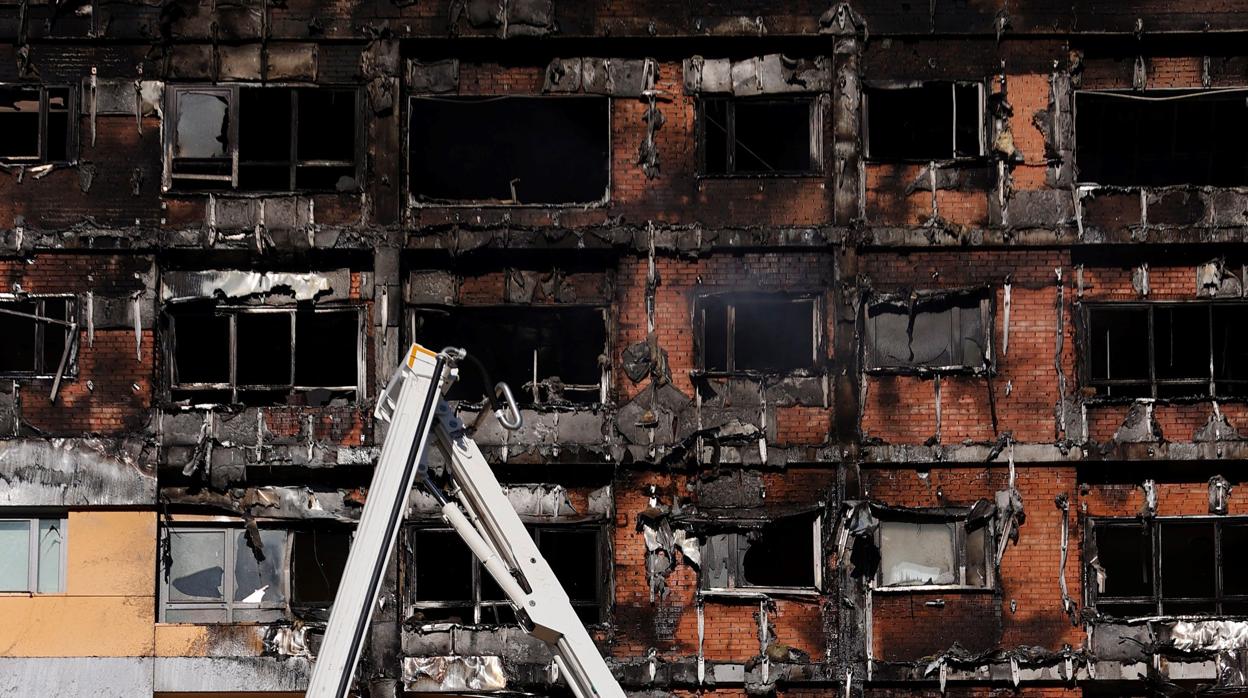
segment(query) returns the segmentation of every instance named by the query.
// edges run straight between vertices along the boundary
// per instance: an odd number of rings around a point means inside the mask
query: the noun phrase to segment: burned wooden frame
[[[698,165],[698,175],[702,177],[724,177],[803,176],[820,175],[823,171],[823,127],[824,99],[819,95],[773,95],[758,97],[738,97],[726,95],[703,95],[697,99],[696,122]],[[763,141],[770,140],[770,148],[756,142],[754,149],[744,142],[747,133]]]
[[[694,302],[695,358],[699,370],[709,373],[790,373],[811,372],[818,369],[824,341],[821,293],[783,293],[747,292],[712,294],[697,297]]]
[[[1248,346],[1235,331],[1248,321],[1248,301],[1195,300],[1171,302],[1084,302],[1081,315],[1082,343],[1081,371],[1084,385],[1093,388],[1101,398],[1248,398],[1248,369],[1241,374],[1235,371],[1248,360]]]
[[[874,533],[874,542],[880,554],[880,562],[873,579],[873,591],[898,591],[936,589],[991,589],[995,587],[995,569],[993,563],[996,545],[992,521],[988,519],[971,522],[969,508],[952,507],[914,510],[905,512],[893,510],[880,518],[879,527]],[[909,580],[889,582],[889,572],[886,568],[889,557],[897,554],[896,545],[885,539],[890,533],[887,529],[894,528],[894,535],[904,536],[906,532],[901,527],[944,526],[951,546],[950,571],[952,579],[940,581],[930,580],[925,582]],[[931,545],[923,544],[925,549]]]
[[[406,616],[420,615],[414,622],[429,623],[452,622],[491,625],[514,624],[516,619],[509,602],[453,529],[418,525],[405,527],[402,572]],[[605,522],[569,524],[549,523],[526,525],[540,549],[551,563],[575,610],[586,624],[606,622],[610,591],[611,549]],[[592,573],[592,588],[586,590],[587,582],[570,579],[563,573],[559,558],[577,549],[564,540],[557,543],[551,539],[569,535],[580,537],[585,548],[576,553],[576,557],[586,557],[586,573]],[[467,582],[467,596],[450,598],[461,589],[460,581]],[[464,564],[452,576],[450,570]],[[442,584],[453,588],[438,589]]]
[[[290,306],[267,307],[257,306],[214,305],[211,301],[169,304],[164,311],[166,333],[165,350],[171,399],[208,397],[217,402],[244,403],[257,396],[285,397],[300,394],[310,403],[314,393],[329,398],[336,394],[349,394],[350,399],[357,400],[364,393],[367,327],[364,307],[356,305],[312,307]],[[240,317],[248,321],[265,316],[285,316],[288,320],[288,347],[276,347],[289,351],[285,379],[261,382],[248,379],[254,369],[246,368],[240,373]],[[355,329],[352,356],[333,356],[324,339],[304,339],[316,354],[318,364],[332,376],[346,378],[351,381],[303,381],[312,364],[301,360],[299,349],[301,320],[311,323],[332,314],[344,316]],[[226,362],[205,370],[195,364],[201,357],[219,362],[201,340],[182,351],[179,346],[178,325],[180,317],[191,322],[192,332],[206,332],[204,322],[224,323],[225,339]],[[269,351],[275,347],[251,347],[250,350]],[[316,331],[317,327],[304,324],[304,331]],[[347,347],[344,341],[338,348]]]
[[[1248,518],[1194,517],[1163,517],[1147,520],[1136,518],[1089,518],[1085,527],[1084,544],[1086,603],[1100,615],[1117,618],[1161,616],[1248,616],[1248,568],[1243,567],[1239,553],[1248,542]],[[1140,578],[1124,579],[1122,575],[1133,574],[1129,566],[1141,574]],[[1227,574],[1232,565],[1239,565],[1234,576]],[[1207,563],[1211,567],[1201,570],[1199,563]],[[1173,535],[1176,542],[1167,541],[1168,534]],[[1199,540],[1202,533],[1207,534],[1207,540]],[[1176,558],[1168,561],[1167,553]]]
[[[966,81],[932,81],[928,82],[868,82],[863,92],[862,130],[865,157],[873,161],[911,161],[915,162],[972,160],[984,157],[987,153],[985,88],[983,83]],[[918,103],[944,101],[941,92],[948,89],[948,111],[935,111],[936,103],[922,109]],[[886,133],[903,134],[893,144],[887,141]],[[943,142],[944,134],[948,134],[949,141]]]
[[[361,91],[355,86],[259,85],[249,84],[221,85],[170,84],[166,92],[166,117],[164,121],[164,189],[251,192],[332,191],[358,189],[361,182],[365,136]],[[333,132],[341,139],[351,137],[350,158],[345,157],[345,147],[312,128],[300,118],[301,104],[320,99],[344,99],[351,118],[351,128]],[[274,140],[249,131],[253,118],[272,119],[263,101],[276,97],[278,103],[286,96],[289,121],[275,130],[286,138]],[[300,148],[314,151],[311,157],[300,156]],[[326,109],[310,109],[320,118],[325,116]],[[247,110],[254,107],[261,116],[252,116]],[[248,152],[242,152],[245,140]]]
[[[4,124],[0,129],[0,161],[17,164],[60,163],[73,161],[76,154],[77,95],[74,89],[67,85],[47,85],[24,83],[0,83],[0,123]],[[24,101],[33,101],[36,105],[36,113],[23,113],[18,105]],[[26,144],[32,125],[34,129],[34,148],[14,150]],[[28,124],[20,129],[10,122],[17,117],[27,117]],[[24,100],[19,97],[23,92],[28,97]]]

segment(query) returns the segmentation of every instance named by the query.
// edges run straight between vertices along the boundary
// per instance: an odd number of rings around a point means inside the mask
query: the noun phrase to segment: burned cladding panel
[[[601,202],[607,195],[610,169],[609,98],[585,96],[548,96],[544,97],[495,97],[481,98],[413,97],[410,102],[409,139],[410,188],[414,200],[522,204],[561,204]]]

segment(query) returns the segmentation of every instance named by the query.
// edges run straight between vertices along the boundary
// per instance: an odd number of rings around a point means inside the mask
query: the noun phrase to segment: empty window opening
[[[176,400],[267,405],[283,404],[321,406],[335,400],[348,401],[356,399],[359,382],[363,312],[358,308],[256,308],[218,307],[209,302],[174,303],[168,310],[171,397]]]
[[[230,189],[242,191],[345,191],[357,188],[358,96],[354,89],[260,87],[186,87],[174,88],[172,100],[175,127],[171,147],[170,174],[174,187],[189,189]]]
[[[65,518],[0,518],[0,592],[52,593],[65,592],[66,522]]]
[[[1248,93],[1242,90],[1230,90],[1221,92],[1164,90],[1139,93],[1075,92],[1076,161],[1079,181],[1105,185],[1138,186],[1193,185],[1204,186],[1235,186],[1248,184],[1248,138],[1242,126],[1248,118]]]
[[[162,569],[162,587],[161,622],[192,623],[264,622],[282,619],[285,615],[287,592],[287,532],[267,529],[259,530],[263,560],[259,559],[248,540],[247,532],[240,528],[206,528],[172,527],[166,529],[170,563]]]
[[[866,108],[866,151],[869,158],[877,160],[910,160],[925,161],[973,158],[985,155],[983,85],[976,83],[946,82],[930,82],[918,86],[890,87],[869,87],[864,92]]]
[[[718,591],[738,589],[792,589],[813,590],[820,586],[822,558],[821,550],[820,521],[817,512],[779,518],[742,532],[719,533],[708,535],[702,545],[700,585],[703,590]]]
[[[63,162],[69,160],[72,133],[71,128],[71,90],[67,87],[50,87],[5,85],[0,87],[0,160],[16,162]]]
[[[291,606],[328,606],[333,602],[339,586],[350,548],[351,534],[347,531],[314,529],[293,532],[292,537],[290,574],[291,582]]]
[[[991,318],[990,300],[985,292],[936,294],[913,299],[878,300],[869,304],[866,315],[866,358],[870,369],[984,369],[989,357]]]
[[[515,614],[502,591],[453,530],[412,528],[408,532],[409,559],[407,584],[413,620],[425,623],[449,622],[471,624],[512,624],[516,622]],[[602,623],[607,587],[605,535],[600,527],[537,525],[525,526],[568,596],[579,617],[587,624]]]
[[[1147,397],[1162,398],[1185,397],[1240,397],[1248,395],[1248,348],[1239,331],[1248,321],[1248,304],[1220,302],[1190,302],[1184,303],[1116,304],[1089,305],[1087,311],[1086,369],[1089,383],[1098,395],[1129,398]]]
[[[695,317],[700,328],[701,366],[706,371],[789,371],[813,368],[816,364],[820,333],[816,299],[808,296],[788,296],[777,294],[744,294],[740,295],[706,296],[698,299]]]
[[[1098,612],[1112,617],[1248,615],[1248,565],[1242,562],[1240,553],[1248,543],[1248,521],[1237,519],[1170,518],[1156,520],[1150,525],[1138,520],[1095,520],[1090,533],[1095,553],[1089,561],[1090,597]]]
[[[410,322],[411,338],[435,350],[448,346],[462,347],[484,364],[493,382],[506,382],[522,404],[588,404],[600,401],[606,380],[605,358],[607,354],[606,311],[601,308],[583,307],[460,307],[450,308],[417,307],[411,311]],[[465,365],[448,394],[449,399],[478,402],[486,395],[487,390],[474,366]]]
[[[877,535],[880,557],[877,587],[958,586],[985,588],[992,584],[987,561],[991,559],[989,548],[991,541],[987,522],[982,522],[977,526],[969,525],[965,517],[955,518],[933,516],[904,521],[882,521]]]
[[[56,373],[66,351],[71,348],[73,339],[71,332],[75,318],[76,307],[73,297],[44,297],[27,296],[17,299],[0,301],[0,333],[5,339],[0,345],[0,374],[50,376]],[[66,356],[67,370],[72,369]]]
[[[702,157],[702,173],[708,175],[808,174],[819,172],[821,159],[817,102],[814,98],[745,98],[707,97],[699,100],[699,115]]]
[[[604,202],[608,194],[610,166],[610,103],[607,98],[570,96],[516,97],[502,96],[478,98],[414,97],[410,100],[409,142],[410,192],[417,202],[468,202],[513,204],[564,204]]]

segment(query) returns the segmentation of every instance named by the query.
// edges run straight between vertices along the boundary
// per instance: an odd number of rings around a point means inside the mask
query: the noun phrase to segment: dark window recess
[[[1196,396],[1237,397],[1248,396],[1248,347],[1240,331],[1248,322],[1248,303],[1193,302],[1188,303],[1116,304],[1090,305],[1087,310],[1086,367],[1089,385],[1100,395],[1115,397],[1147,397],[1166,398]]]
[[[75,307],[73,299],[65,297],[27,297],[20,300],[0,300],[0,336],[5,338],[0,344],[0,373],[15,375],[52,375],[57,371],[64,353],[71,341],[69,326],[61,323],[72,321]],[[62,322],[54,323],[46,320],[57,320]]]
[[[484,364],[493,382],[505,381],[523,404],[594,403],[601,399],[602,359],[607,351],[605,310],[599,308],[573,307],[544,308],[511,306],[505,307],[461,307],[450,308],[416,308],[411,311],[411,332],[414,340],[436,351],[448,346],[462,347]],[[461,368],[459,380],[447,394],[450,399],[477,402],[485,397],[487,389],[474,365],[466,364]]]
[[[702,369],[710,371],[787,371],[813,368],[815,364],[815,353],[818,343],[816,302],[815,298],[772,295],[727,295],[699,297],[696,312],[700,329]]]
[[[1075,98],[1076,122],[1076,161],[1079,181],[1107,185],[1140,186],[1189,185],[1214,186],[1236,186],[1248,184],[1248,135],[1242,127],[1248,119],[1248,103],[1243,92],[1204,92],[1157,91],[1125,94],[1077,92]]]
[[[419,201],[491,202],[517,204],[560,204],[600,202],[606,198],[609,183],[610,161],[609,99],[601,97],[498,97],[474,98],[413,97],[410,102],[409,138],[410,192]]]
[[[932,82],[915,87],[891,88],[872,87],[865,90],[866,106],[867,157],[878,160],[943,160],[984,156],[982,86],[975,83]]]
[[[295,605],[315,605],[326,606],[333,602],[344,570],[352,538],[348,531],[309,530],[293,532],[291,571],[291,603]]]
[[[0,161],[61,162],[68,160],[71,149],[71,93],[68,87],[8,86],[0,86]]]
[[[812,513],[780,518],[744,532],[724,533],[708,535],[702,545],[702,573],[700,577],[701,588],[719,590],[746,588],[793,588],[812,589],[818,586],[818,567],[821,563],[821,556],[816,545],[818,514]]]
[[[294,308],[274,309],[218,307],[209,302],[176,304],[167,311],[172,397],[176,400],[204,401],[266,405],[281,404],[321,406],[335,399],[353,400],[357,391],[360,354],[360,310],[356,308],[330,309]]]
[[[516,623],[515,616],[506,597],[484,568],[473,557],[459,536],[451,530],[412,528],[407,532],[410,556],[408,588],[415,619],[424,622],[445,622],[499,624]],[[527,526],[529,532],[568,596],[578,615],[586,623],[601,623],[606,584],[603,556],[604,537],[600,528],[577,526]]]
[[[1157,519],[1151,525],[1135,520],[1096,520],[1091,530],[1094,555],[1090,555],[1088,579],[1094,582],[1088,593],[1098,612],[1115,617],[1135,617],[1155,615],[1200,616],[1248,614],[1248,566],[1241,553],[1248,541],[1248,521],[1240,519],[1194,519]]]
[[[710,175],[808,174],[820,170],[820,153],[816,101],[810,98],[769,99],[765,98],[719,98],[710,97],[699,100],[699,113],[702,154],[702,173]]]
[[[990,342],[988,333],[991,327],[989,298],[982,293],[956,293],[927,296],[911,301],[907,299],[877,301],[869,304],[866,315],[866,357],[870,369],[898,369],[915,368],[934,369],[985,368]]]
[[[321,88],[242,87],[176,87],[173,99],[176,118],[171,175],[176,187],[195,189],[233,189],[242,191],[353,190],[357,187],[357,95],[356,90]]]

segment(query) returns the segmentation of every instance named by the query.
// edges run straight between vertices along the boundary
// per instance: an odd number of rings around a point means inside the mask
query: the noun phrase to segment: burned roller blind
[[[986,292],[926,294],[909,297],[881,298],[869,303],[866,314],[866,357],[869,368],[882,370],[923,369],[933,370],[984,369],[989,356],[991,321],[990,301]]]
[[[880,587],[950,586],[983,587],[990,586],[991,574],[988,568],[990,537],[987,521],[969,523],[964,515],[956,517],[933,515],[904,520],[882,521],[877,534],[880,558],[876,584]]]
[[[436,350],[448,346],[462,347],[482,362],[493,382],[504,381],[510,386],[518,401],[525,404],[589,404],[601,400],[607,349],[606,312],[603,308],[561,306],[553,307],[511,306],[461,307],[422,307],[411,309],[411,339]],[[482,401],[488,388],[472,364],[466,364],[448,394],[451,400]]]
[[[221,307],[209,302],[172,303],[166,311],[167,345],[169,354],[171,397],[175,400],[263,405],[324,405],[334,400],[354,400],[358,390],[363,337],[361,309],[357,307]]]
[[[796,296],[777,294],[733,294],[698,298],[695,310],[695,316],[699,331],[701,368],[708,371],[752,371],[783,372],[814,368],[820,338],[817,299],[811,296]]]
[[[242,528],[171,527],[166,529],[167,558],[162,557],[160,622],[184,623],[264,622],[285,617],[287,566],[287,531],[261,529],[254,542]]]
[[[1086,336],[1084,362],[1087,382],[1100,396],[1129,398],[1148,397],[1162,398],[1185,397],[1236,397],[1248,395],[1248,349],[1238,331],[1248,323],[1248,304],[1233,302],[1196,302],[1183,303],[1113,304],[1089,304],[1086,309]]]
[[[768,522],[760,521],[739,531],[713,533],[706,536],[701,547],[700,587],[705,590],[762,589],[816,589],[820,583],[822,559],[819,530],[820,519],[817,512],[777,518]]]
[[[359,138],[358,97],[355,89],[266,87],[202,87],[180,86],[173,88],[174,129],[170,155],[170,175],[174,187],[182,189],[220,189],[244,191],[344,191],[357,189],[357,151]]]
[[[17,85],[0,85],[0,160],[16,162],[63,162],[69,160],[72,147],[72,93],[68,87],[52,87]]]
[[[67,370],[72,370],[66,351],[72,348],[71,323],[74,319],[75,301],[70,297],[25,297],[0,300],[0,336],[6,338],[0,344],[0,373],[11,375],[54,375],[65,357]]]
[[[1150,524],[1136,520],[1095,519],[1089,534],[1085,556],[1088,560],[1089,600],[1100,614],[1124,618],[1158,615],[1189,616],[1242,615],[1248,612],[1248,566],[1242,562],[1242,552],[1248,544],[1248,519],[1158,518]]]
[[[607,198],[610,172],[610,101],[604,97],[572,96],[500,96],[475,98],[413,97],[410,101],[408,140],[409,144],[410,190],[414,202],[464,202],[547,205],[601,202]]]
[[[806,97],[767,98],[704,97],[698,101],[698,127],[701,155],[701,173],[707,175],[809,174],[820,171],[820,125],[816,98]]]
[[[985,154],[983,86],[977,83],[947,82],[930,82],[919,85],[869,86],[864,92],[866,108],[866,153],[868,158],[876,160],[906,160],[929,161],[980,157]]]
[[[1248,135],[1242,125],[1248,120],[1248,93],[1242,90],[1210,91],[1155,90],[1126,93],[1080,91],[1075,93],[1075,157],[1079,181],[1104,185],[1137,186],[1192,185],[1201,186],[1238,186],[1248,184]]]

